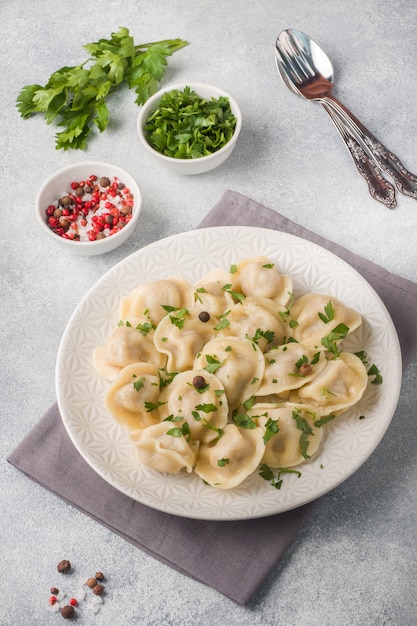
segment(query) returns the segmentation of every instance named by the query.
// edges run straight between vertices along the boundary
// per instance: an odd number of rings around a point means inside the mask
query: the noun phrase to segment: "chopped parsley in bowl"
[[[187,83],[172,86],[155,94],[143,106],[139,114],[137,127],[140,140],[147,150],[153,154],[166,167],[177,173],[184,174],[196,174],[210,171],[224,162],[234,149],[241,127],[242,120],[240,110],[234,99],[221,89],[201,83]]]

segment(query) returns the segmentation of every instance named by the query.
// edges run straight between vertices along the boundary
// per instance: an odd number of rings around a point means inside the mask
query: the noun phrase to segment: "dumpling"
[[[232,411],[240,405],[248,398],[256,394],[261,382],[264,373],[265,363],[263,354],[259,347],[252,341],[246,338],[230,337],[219,337],[206,344],[194,361],[194,369],[203,369],[215,374],[224,386],[230,411]]]
[[[157,408],[159,400],[160,388],[159,372],[157,367],[148,363],[136,363],[123,368],[116,379],[108,389],[105,399],[106,407],[116,420],[129,430],[136,430],[158,422],[159,418]]]
[[[227,271],[219,270],[215,270],[194,284],[192,290],[192,297],[186,306],[200,312],[206,312],[218,318],[235,303],[230,292],[224,289],[224,286],[230,283],[230,276]]]
[[[233,306],[225,317],[229,325],[225,330],[228,334],[239,337],[245,337],[254,340],[263,352],[270,347],[282,343],[285,333],[284,325],[278,320],[278,313],[275,315],[266,308],[254,298],[248,297]]]
[[[291,342],[273,348],[265,353],[265,369],[262,383],[257,392],[257,396],[266,396],[270,394],[276,394],[286,399],[290,390],[298,388],[313,379],[316,374],[325,366],[326,360],[323,352],[317,352],[313,349],[300,343]]]
[[[261,403],[253,406],[247,413],[253,418],[258,417],[259,422],[265,425],[268,420],[273,420],[278,425],[278,432],[267,441],[263,455],[262,462],[272,468],[287,468],[300,465],[313,456],[319,451],[324,431],[323,427],[317,427],[314,423],[320,416],[315,408],[309,406],[286,403],[273,405]]]
[[[220,333],[214,329],[219,320],[213,316],[206,321],[197,314],[184,308],[167,314],[159,323],[155,331],[154,338],[154,342],[156,347],[161,354],[165,354],[167,358],[167,370],[170,372],[177,372],[191,369],[196,355],[200,352],[204,345]]]
[[[113,381],[122,369],[130,364],[140,362],[151,363],[159,368],[165,367],[166,361],[166,356],[160,353],[154,345],[152,337],[153,331],[148,332],[149,328],[148,323],[145,319],[132,318],[131,321],[120,322],[120,324],[112,330],[104,345],[96,348],[93,353],[93,362],[96,369],[102,376],[108,380]]]
[[[193,469],[198,451],[199,442],[192,442],[182,433],[181,428],[168,422],[161,422],[154,425],[148,426],[136,434],[131,436],[136,445],[138,457],[141,463],[150,469],[171,474],[177,474],[184,469],[191,474]]]
[[[160,407],[159,412],[161,420],[171,419],[177,426],[187,422],[192,440],[199,440],[207,443],[218,437],[220,429],[224,427],[228,420],[228,404],[223,386],[217,377],[204,370],[189,370],[176,375],[172,382],[161,391],[160,398]]]
[[[230,489],[242,483],[244,479],[254,472],[261,460],[265,450],[265,445],[263,439],[265,428],[259,425],[251,429],[239,427],[232,423],[225,426],[223,435],[214,446],[202,444],[199,453],[194,472],[210,485],[223,489]]]
[[[165,316],[167,311],[163,307],[181,308],[186,300],[188,300],[191,287],[187,281],[174,277],[169,279],[157,280],[141,284],[132,291],[129,295],[122,298],[119,307],[119,315],[121,319],[128,319],[131,317],[145,317],[155,325]]]
[[[279,273],[274,264],[267,257],[257,257],[244,260],[238,263],[234,268],[232,275],[232,287],[233,291],[241,293],[245,296],[250,297],[271,299],[285,307],[290,300],[293,289],[293,282],[290,276]]]
[[[335,298],[322,294],[306,294],[297,299],[291,307],[289,323],[290,327],[289,334],[297,341],[314,348],[323,350],[328,349],[328,346],[322,343],[322,339],[327,336],[337,327],[341,324],[347,327],[346,335],[352,332],[359,327],[362,321],[360,314],[352,308],[348,307]],[[341,342],[336,339],[335,343],[336,345]]]
[[[360,400],[368,384],[368,378],[367,369],[359,357],[352,353],[341,353],[338,358],[327,361],[324,368],[308,383],[291,393],[290,397],[291,401],[306,403],[318,407],[325,407],[332,411],[340,412],[348,408]]]

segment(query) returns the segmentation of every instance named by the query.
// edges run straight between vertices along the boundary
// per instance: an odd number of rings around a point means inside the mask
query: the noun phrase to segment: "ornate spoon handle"
[[[358,172],[367,182],[370,195],[376,200],[380,202],[390,209],[394,209],[397,205],[395,194],[395,189],[392,184],[383,177],[379,168],[376,163],[366,152],[333,109],[323,102],[322,103],[323,107],[329,115],[335,126],[339,132],[350,154]]]
[[[405,195],[417,199],[417,176],[408,171],[403,165],[396,155],[391,152],[337,99],[331,93],[320,99],[322,103],[328,105],[342,117],[356,135],[358,139],[367,149],[372,155],[374,159],[382,170],[391,176],[398,190]]]

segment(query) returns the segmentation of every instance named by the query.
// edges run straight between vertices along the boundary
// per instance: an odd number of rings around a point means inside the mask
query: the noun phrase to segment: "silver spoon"
[[[289,29],[282,32],[277,39],[277,50],[285,51],[286,59],[292,61],[286,65],[289,72],[288,77],[297,89],[306,99],[318,101],[331,107],[350,127],[357,137],[360,144],[370,153],[381,169],[392,177],[398,190],[406,195],[417,199],[417,177],[406,169],[397,157],[382,144],[332,93],[333,83],[328,77],[332,67],[330,60],[322,49],[309,37],[300,31]],[[302,69],[304,76],[300,78],[298,70]]]
[[[395,189],[391,183],[384,179],[376,162],[368,154],[358,142],[350,130],[333,109],[326,104],[322,103],[323,107],[329,115],[336,128],[339,132],[350,154],[358,172],[367,182],[370,195],[375,199],[391,209],[396,207]],[[276,65],[283,83],[294,93],[303,97],[301,93],[295,86],[289,75],[290,71],[287,67],[285,54],[281,54],[280,48],[278,43],[274,50],[276,58]],[[333,83],[333,71],[330,65],[327,72],[327,78]]]

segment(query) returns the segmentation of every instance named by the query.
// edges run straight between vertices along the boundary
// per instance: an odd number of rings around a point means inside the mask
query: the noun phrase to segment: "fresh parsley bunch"
[[[86,149],[89,136],[95,124],[101,134],[107,127],[109,122],[109,112],[106,101],[110,94],[124,83],[136,92],[136,104],[143,104],[158,88],[159,83],[164,75],[167,64],[166,58],[189,43],[178,39],[136,45],[127,28],[121,26],[117,33],[112,33],[111,39],[102,39],[84,46],[91,56],[79,65],[71,67],[64,66],[52,74],[45,86],[36,84],[25,86],[21,91],[17,99],[17,107],[22,117],[27,118],[36,113],[42,113],[48,125],[55,121],[63,130],[56,134],[56,149]]]

